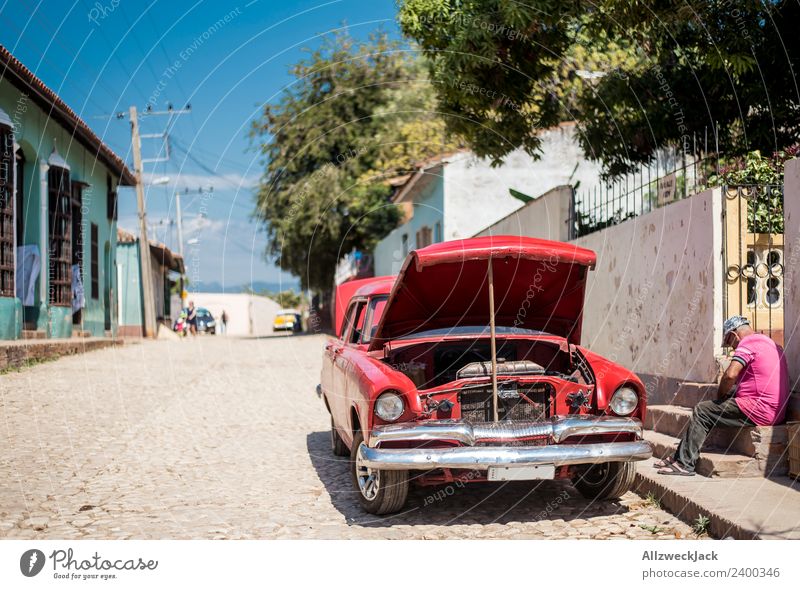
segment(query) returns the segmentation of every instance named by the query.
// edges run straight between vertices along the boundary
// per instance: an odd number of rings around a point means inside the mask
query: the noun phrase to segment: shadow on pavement
[[[335,508],[344,515],[349,524],[370,527],[388,527],[398,525],[460,525],[521,522],[528,523],[549,519],[566,521],[608,516],[627,512],[628,508],[618,502],[601,501],[595,502],[586,499],[567,481],[540,481],[499,483],[453,484],[436,487],[424,487],[412,484],[407,504],[401,513],[385,516],[373,516],[363,511],[351,482],[348,459],[334,456],[331,451],[329,432],[313,432],[307,436],[307,448],[313,465]]]

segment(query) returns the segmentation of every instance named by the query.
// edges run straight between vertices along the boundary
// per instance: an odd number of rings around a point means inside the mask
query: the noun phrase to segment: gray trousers
[[[683,435],[674,457],[685,469],[693,471],[703,444],[711,429],[715,427],[750,427],[755,425],[739,408],[732,396],[724,400],[699,402],[695,407],[686,431]]]

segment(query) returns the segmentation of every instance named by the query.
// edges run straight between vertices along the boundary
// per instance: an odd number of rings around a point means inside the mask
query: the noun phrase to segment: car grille
[[[542,421],[550,417],[550,403],[554,387],[548,383],[538,383],[519,385],[514,386],[498,385],[498,419],[503,420],[526,421]],[[459,395],[462,419],[474,423],[483,423],[493,421],[493,412],[492,391],[491,387],[481,388],[462,391]]]

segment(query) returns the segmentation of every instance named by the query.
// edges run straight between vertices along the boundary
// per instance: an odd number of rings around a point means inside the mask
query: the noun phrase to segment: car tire
[[[331,418],[331,430],[330,435],[331,441],[332,451],[335,456],[350,456],[350,451],[343,441],[341,437],[336,430],[334,424],[332,416]]]
[[[350,455],[351,477],[357,495],[363,509],[371,514],[380,515],[394,513],[402,509],[407,500],[409,485],[408,471],[382,470],[372,470],[360,467],[357,458],[358,449],[363,442],[363,435],[360,431],[355,433]],[[366,476],[373,477],[374,483],[365,490],[363,480]]]
[[[573,478],[573,484],[583,496],[589,499],[607,500],[618,499],[632,488],[635,479],[636,469],[634,462],[611,462],[589,465]]]

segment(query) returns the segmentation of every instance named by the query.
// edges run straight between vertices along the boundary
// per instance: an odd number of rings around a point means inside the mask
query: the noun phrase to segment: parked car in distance
[[[300,312],[295,310],[287,309],[283,309],[276,314],[273,323],[273,332],[283,331],[302,332],[302,321]]]
[[[213,316],[209,310],[199,306],[196,310],[196,318],[197,332],[201,333],[216,334],[216,322]],[[173,331],[184,333],[188,328],[186,325],[186,318],[188,315],[188,309],[183,309],[182,313],[173,323]]]
[[[216,334],[216,320],[208,309],[201,307],[197,308],[197,329],[198,333]]]
[[[334,455],[349,456],[352,484],[364,510],[373,514],[388,514],[404,508],[410,483],[425,485],[537,479],[569,479],[586,498],[616,499],[632,487],[636,461],[650,458],[653,448],[641,436],[646,406],[645,387],[634,373],[580,346],[583,305],[587,276],[597,260],[592,251],[564,243],[516,236],[494,236],[435,244],[409,253],[397,277],[381,277],[365,281],[349,297],[336,337],[326,342],[318,391],[331,415],[331,445]],[[490,326],[491,308],[494,312],[494,338]]]

